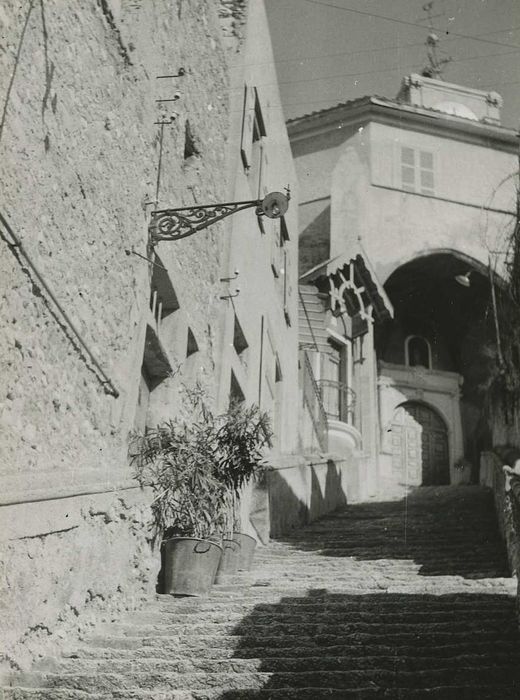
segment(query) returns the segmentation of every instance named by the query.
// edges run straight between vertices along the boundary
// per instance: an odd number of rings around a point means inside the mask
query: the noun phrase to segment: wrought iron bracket
[[[271,192],[262,199],[244,201],[202,205],[152,211],[149,229],[152,247],[161,241],[175,241],[192,235],[223,219],[243,210],[254,207],[256,215],[276,219],[284,215],[288,208],[290,193],[287,188],[287,194],[276,192]]]

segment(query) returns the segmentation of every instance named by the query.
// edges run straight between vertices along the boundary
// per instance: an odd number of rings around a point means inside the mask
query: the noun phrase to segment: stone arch
[[[385,276],[380,279],[385,284],[394,273],[402,267],[415,261],[432,256],[439,255],[449,255],[463,263],[469,270],[473,269],[488,278],[488,261],[485,262],[459,250],[451,248],[428,248],[418,251],[414,251],[385,270]],[[499,270],[494,272],[495,282],[502,287],[506,287],[506,282],[504,277]]]
[[[481,447],[485,434],[486,398],[485,386],[495,367],[496,346],[499,340],[493,314],[494,298],[487,265],[459,250],[439,247],[423,251],[397,267],[385,283],[385,289],[395,309],[395,318],[376,328],[375,343],[379,365],[380,385],[381,425],[389,425],[391,412],[401,399],[424,399],[445,410],[444,419],[452,431],[450,446],[451,483],[464,483],[477,480]],[[405,342],[412,334],[426,337],[431,344],[432,360],[430,368],[410,367],[405,352]],[[382,435],[383,454],[388,456],[390,436]],[[504,278],[495,274],[493,282],[498,295]],[[470,286],[463,279],[470,272]]]

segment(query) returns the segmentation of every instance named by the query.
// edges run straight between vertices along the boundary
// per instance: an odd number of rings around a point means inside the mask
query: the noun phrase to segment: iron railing
[[[317,382],[321,396],[322,402],[327,418],[344,422],[353,426],[354,420],[354,410],[356,399],[356,395],[354,391],[344,383],[338,381],[326,379],[322,379]]]
[[[304,349],[303,354],[302,372],[303,374],[303,402],[309,412],[310,417],[314,427],[319,446],[322,451],[326,452],[328,448],[328,431],[327,416],[322,401],[322,396],[320,390],[313,373],[312,366],[306,351]]]

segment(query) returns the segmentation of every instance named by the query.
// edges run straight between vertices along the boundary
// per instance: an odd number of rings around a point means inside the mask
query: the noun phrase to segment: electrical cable
[[[276,59],[272,61],[258,62],[245,64],[245,67],[254,67],[264,65],[271,65],[276,64],[307,61],[342,56],[348,56],[367,53],[376,53],[391,50],[423,47],[426,43],[422,41],[408,44],[399,44],[391,46],[376,48],[362,49],[351,51],[338,52],[330,54],[316,54],[284,59]],[[514,27],[514,28],[498,30],[477,35],[475,37],[481,37],[508,31],[518,31],[520,27]],[[450,41],[449,38],[444,41]]]
[[[352,13],[358,15],[372,17],[376,19],[380,19],[394,23],[421,28],[425,28],[423,24],[407,20],[403,20],[360,10],[344,7],[319,0],[303,0],[305,2],[319,6],[331,8]],[[478,41],[485,43],[507,47],[520,49],[520,45],[494,41],[473,35],[469,35],[458,32],[454,32],[433,27],[432,29],[442,34],[448,35],[452,37]]]
[[[321,80],[326,80],[339,77],[353,77],[359,75],[365,75],[378,73],[389,72],[402,69],[402,65],[389,68],[382,70],[374,70],[359,72],[334,74],[323,76],[319,76],[315,78],[287,81],[281,81],[276,84],[281,85],[285,85],[296,84],[306,82],[311,82]],[[453,64],[460,62],[484,58],[488,58],[513,54],[517,54],[517,51],[509,51],[507,52],[503,52],[496,54],[490,54],[486,56],[474,56],[458,59],[453,59]],[[262,88],[262,85],[257,86]]]
[[[258,88],[273,86],[291,85],[330,79],[342,77],[355,77],[359,75],[363,75],[380,74],[390,72],[397,70],[407,72],[406,64],[401,64],[391,68],[379,69],[375,69],[368,71],[322,75],[314,78],[309,78],[294,80],[272,82],[270,83],[259,83],[255,86]],[[519,53],[520,49],[516,50],[483,55],[474,55],[461,58],[453,58],[450,65],[455,65],[462,62],[483,59],[487,59],[511,55]],[[421,70],[423,64],[412,67],[409,70]],[[230,92],[243,90],[243,86],[232,88]],[[510,83],[497,83],[497,85],[504,84],[512,84]]]

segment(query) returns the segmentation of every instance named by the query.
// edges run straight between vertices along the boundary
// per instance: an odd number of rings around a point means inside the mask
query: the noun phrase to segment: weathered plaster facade
[[[274,435],[270,463],[276,467],[282,454],[298,454],[297,434],[298,414],[295,410],[298,394],[298,315],[297,311],[298,187],[280,99],[265,9],[262,1],[249,4],[245,37],[232,57],[230,73],[230,129],[227,169],[230,174],[227,201],[244,201],[260,199],[274,190],[284,194],[290,188],[289,208],[283,219],[258,218],[252,208],[229,218],[229,233],[221,274],[221,286],[223,322],[221,333],[222,350],[216,370],[219,378],[219,406],[226,406],[230,396],[245,399],[246,403],[255,403],[270,414]],[[246,492],[242,500],[242,530],[265,542],[272,530],[266,482]]]
[[[411,401],[415,411],[427,410],[437,427],[430,435],[439,440],[438,451],[448,454],[450,483],[461,483],[477,476],[478,452],[489,429],[484,423],[473,354],[475,345],[483,341],[486,305],[491,304],[487,269],[489,262],[499,275],[504,271],[506,241],[515,216],[515,174],[517,170],[517,134],[500,124],[500,96],[412,74],[406,78],[397,99],[367,97],[292,120],[288,127],[300,182],[300,275],[326,259],[349,255],[361,245],[396,309],[396,318],[376,338],[379,367],[369,360],[360,370],[357,390],[365,415],[365,432],[373,434],[363,449],[374,458],[367,466],[366,481],[387,494],[393,490],[391,424],[396,411]],[[406,358],[406,344],[411,336],[423,337],[430,344],[430,360],[421,368]],[[472,291],[464,293],[454,279],[472,270]],[[403,432],[413,430],[412,422]]]

